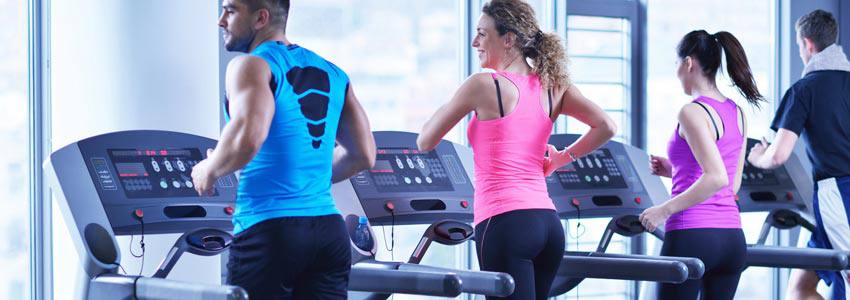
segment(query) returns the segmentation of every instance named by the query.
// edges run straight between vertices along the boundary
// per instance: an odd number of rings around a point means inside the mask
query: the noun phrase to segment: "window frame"
[[[645,42],[646,36],[646,0],[569,0],[566,6],[566,17],[574,15],[580,16],[601,17],[619,18],[628,20],[631,26],[630,49],[631,64],[630,81],[630,101],[628,109],[631,113],[629,120],[630,127],[629,140],[630,144],[643,149],[646,145],[646,138],[644,126],[646,118],[646,72],[645,68],[646,56],[646,46]]]
[[[29,222],[29,287],[30,299],[53,299],[52,272],[52,220],[51,195],[49,189],[44,184],[44,177],[42,163],[47,157],[51,148],[50,135],[50,75],[49,68],[50,46],[50,20],[48,16],[50,9],[50,0],[27,0],[27,32],[28,104],[28,167],[30,184],[28,188]]]

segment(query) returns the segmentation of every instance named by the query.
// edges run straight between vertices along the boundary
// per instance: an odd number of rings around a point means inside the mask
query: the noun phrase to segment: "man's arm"
[[[332,182],[335,183],[345,180],[365,169],[368,169],[374,166],[376,153],[376,147],[366,114],[356,97],[350,84],[349,84],[340,120],[336,139],[337,145],[334,150],[333,165]]]
[[[794,146],[808,119],[811,111],[812,103],[812,95],[809,88],[804,84],[797,83],[787,90],[780,103],[773,121],[770,128],[777,132],[776,136],[772,144],[767,145],[766,140],[756,145],[751,149],[747,160],[755,167],[765,169],[773,169],[783,164],[790,156],[793,150]]]
[[[794,146],[798,138],[797,134],[789,130],[781,128],[778,131],[773,143],[766,147],[764,143],[760,143],[754,146],[751,150],[748,160],[753,166],[763,169],[773,169],[785,163],[793,152]]]
[[[275,112],[274,97],[269,86],[271,74],[268,64],[259,57],[247,55],[234,58],[228,65],[225,80],[227,93],[229,101],[230,122],[223,128],[221,137],[214,151],[208,152],[208,158],[193,167],[192,177],[197,191],[202,195],[209,195],[217,178],[240,169],[253,159],[266,139]]]

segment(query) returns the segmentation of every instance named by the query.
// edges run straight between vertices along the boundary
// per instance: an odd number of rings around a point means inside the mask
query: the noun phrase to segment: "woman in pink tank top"
[[[493,69],[495,73],[478,73],[469,77],[456,92],[454,98],[442,107],[425,125],[418,140],[420,150],[427,151],[433,149],[447,132],[466,116],[474,112],[468,127],[468,138],[474,154],[475,185],[474,210],[475,237],[478,259],[482,270],[506,272],[514,278],[517,288],[507,299],[546,299],[564,253],[565,239],[563,228],[548,194],[545,177],[556,169],[597,148],[613,136],[615,129],[613,122],[599,107],[585,97],[567,80],[565,52],[556,34],[540,32],[533,9],[521,0],[494,0],[484,5],[472,46],[477,49],[482,68]],[[589,125],[592,129],[574,144],[560,151],[546,145],[555,119],[562,114],[572,116]]]
[[[715,78],[721,64],[721,53],[725,51],[727,72],[735,85],[748,102],[757,107],[764,99],[757,89],[744,52],[738,40],[731,34],[723,31],[713,34],[699,30],[688,33],[680,42],[677,49],[679,59],[677,73],[686,94],[696,97],[692,102],[683,106],[679,112],[677,128],[672,134],[668,147],[668,158],[651,156],[651,167],[654,174],[672,178],[673,183],[671,199],[646,210],[640,216],[641,221],[648,230],[653,230],[664,222],[666,232],[661,254],[665,256],[697,257],[704,262],[706,270],[702,279],[687,281],[681,284],[659,284],[658,299],[696,299],[698,294],[704,299],[733,299],[741,273],[745,267],[746,246],[735,196],[740,186],[746,142],[746,122],[742,109],[718,90]]]

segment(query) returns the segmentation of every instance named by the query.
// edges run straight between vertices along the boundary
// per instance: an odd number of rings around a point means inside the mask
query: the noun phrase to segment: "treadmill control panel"
[[[606,148],[601,148],[555,171],[556,176],[564,189],[620,188],[627,188],[623,174],[616,162],[610,150]]]
[[[232,173],[218,179],[210,196],[199,196],[191,179],[192,168],[205,158],[206,149],[215,147],[215,140],[184,133],[149,130],[139,130],[109,133],[81,140],[54,152],[50,157],[53,167],[61,178],[75,174],[88,173],[91,177],[88,187],[77,184],[62,188],[67,190],[66,195],[86,194],[85,190],[92,189],[99,198],[116,235],[141,233],[143,219],[145,233],[183,232],[200,227],[210,227],[226,230],[232,229],[231,217],[234,212],[233,204],[236,194],[237,180]]]
[[[782,177],[787,177],[787,173],[784,168],[780,168],[771,170],[760,169],[753,166],[746,160],[742,175],[742,185],[755,186],[770,186],[779,184],[778,174]]]
[[[442,160],[438,157],[436,151],[422,152],[414,149],[402,148],[378,148],[376,157],[375,166],[365,174],[370,177],[371,181],[355,181],[361,185],[366,185],[372,182],[375,186],[378,192],[384,193],[391,192],[441,192],[454,190],[453,183],[446,167]]]
[[[203,159],[199,148],[184,148],[182,149],[162,149],[158,150],[144,149],[107,149],[108,157],[117,173],[117,183],[124,191],[127,198],[182,197],[197,196],[191,176],[192,167]],[[216,196],[218,191],[214,191]]]
[[[351,190],[362,205],[366,215],[373,224],[429,224],[435,221],[450,218],[468,221],[472,220],[473,187],[467,168],[472,168],[471,151],[467,148],[444,140],[432,151],[419,151],[416,144],[417,134],[406,132],[379,131],[373,133],[377,146],[375,166],[356,175],[341,184],[350,184]],[[346,193],[333,195],[335,199],[351,199],[348,190],[341,192],[339,188],[334,188],[335,193]]]
[[[786,163],[775,169],[767,170],[754,167],[746,159],[742,175],[741,187],[738,192],[738,205],[742,212],[767,211],[784,208],[791,209],[805,209],[806,197],[811,198],[811,174],[804,171],[798,154],[793,152]],[[748,139],[747,146],[747,156],[752,147],[760,141],[753,139]]]
[[[658,177],[650,174],[648,167],[648,155],[640,149],[614,141],[610,141],[601,147],[554,172],[547,180],[549,193],[561,218],[590,217],[611,217],[628,214],[638,214],[644,209],[652,206],[654,202],[666,201],[668,196],[666,188]],[[572,134],[559,134],[550,136],[549,143],[561,149],[575,142],[581,136]]]

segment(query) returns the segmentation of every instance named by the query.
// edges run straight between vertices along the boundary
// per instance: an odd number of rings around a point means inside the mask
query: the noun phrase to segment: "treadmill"
[[[746,162],[743,170],[741,187],[737,194],[740,212],[769,212],[761,230],[757,243],[748,247],[747,265],[755,267],[788,268],[798,268],[814,270],[829,270],[838,271],[850,268],[847,252],[823,249],[769,246],[764,245],[771,229],[784,230],[794,229],[799,226],[813,232],[816,226],[809,220],[813,219],[807,211],[807,204],[812,198],[813,184],[810,173],[806,171],[799,156],[793,151],[787,162],[778,168],[770,170],[759,169]],[[755,139],[748,139],[747,153],[759,141]]]
[[[490,296],[504,297],[514,292],[514,279],[506,273],[462,270],[419,265],[432,241],[448,245],[457,245],[472,238],[473,228],[467,223],[472,221],[472,199],[473,191],[471,175],[464,166],[463,161],[471,161],[471,153],[467,148],[444,140],[432,151],[422,152],[417,149],[416,140],[418,134],[406,132],[378,131],[373,133],[377,146],[375,166],[333,186],[333,195],[338,207],[343,210],[349,228],[355,227],[358,216],[366,216],[372,225],[387,226],[421,224],[430,224],[407,263],[374,261],[375,247],[365,253],[352,244],[352,249],[358,250],[360,257],[357,264],[392,269],[426,271],[457,276],[461,281],[460,292]],[[367,295],[367,299],[384,299],[390,295]]]
[[[417,134],[405,132],[375,132],[374,136],[378,147],[375,167],[335,186],[334,196],[337,201],[360,204],[372,224],[388,225],[421,224],[432,224],[426,231],[408,262],[414,263],[419,261],[432,241],[448,244],[471,238],[473,228],[466,223],[473,222],[472,208],[474,191],[472,186],[473,170],[472,151],[467,147],[443,140],[433,151],[421,152],[417,150],[416,142]],[[559,274],[569,278],[582,277],[639,280],[655,280],[667,282],[682,282],[688,278],[688,267],[684,262],[630,257],[600,257],[584,255],[569,255],[563,260]],[[507,291],[506,274],[502,274],[501,284],[493,275],[490,280],[475,280],[481,283],[478,292],[469,291],[467,285],[471,278],[462,278],[465,292],[497,296]],[[464,271],[460,274],[477,274],[490,272]],[[483,286],[490,290],[482,290]]]
[[[44,164],[47,182],[53,191],[68,226],[87,277],[79,282],[80,298],[97,300],[104,299],[199,299],[249,299],[245,290],[236,286],[191,283],[165,279],[169,272],[184,253],[210,256],[219,254],[228,248],[231,241],[233,202],[236,196],[237,180],[234,175],[223,176],[216,182],[214,195],[201,197],[194,190],[191,179],[191,168],[204,158],[205,149],[216,147],[216,140],[189,134],[168,131],[137,130],[110,133],[87,138],[68,145],[52,153]],[[435,296],[455,296],[460,294],[460,278],[454,274],[404,268],[387,268],[377,262],[373,264],[359,264],[352,266],[348,290],[382,293],[404,293]],[[124,275],[118,273],[122,256],[114,236],[172,233],[185,233],[177,240],[152,277]],[[353,252],[373,255],[375,248],[370,252],[352,249]]]
[[[547,180],[549,193],[554,202],[559,215],[562,219],[611,217],[596,250],[591,252],[567,251],[549,296],[556,296],[567,292],[575,287],[585,278],[596,278],[677,283],[690,279],[701,278],[705,270],[703,262],[696,258],[640,255],[636,254],[610,254],[605,252],[614,234],[631,237],[647,233],[637,217],[643,210],[652,206],[655,199],[668,199],[666,188],[658,177],[648,171],[648,156],[643,150],[614,141],[609,142],[585,156],[555,171]],[[573,134],[558,134],[550,136],[549,143],[561,149],[575,142],[581,136]],[[596,259],[600,262],[577,268],[571,266],[570,261],[577,259]],[[663,231],[657,230],[649,234],[663,239]]]
[[[46,181],[52,190],[64,217],[86,276],[83,280],[78,280],[77,297],[93,299],[248,299],[246,291],[238,286],[191,283],[164,279],[184,251],[207,256],[219,254],[229,246],[232,236],[223,230],[230,230],[233,199],[236,194],[236,178],[232,175],[224,176],[216,182],[214,195],[199,198],[192,185],[191,168],[202,159],[207,148],[214,148],[216,141],[198,136],[164,131],[123,131],[91,137],[68,145],[52,153],[44,163]],[[152,277],[119,274],[121,255],[115,236],[175,233],[186,232],[176,243]]]

